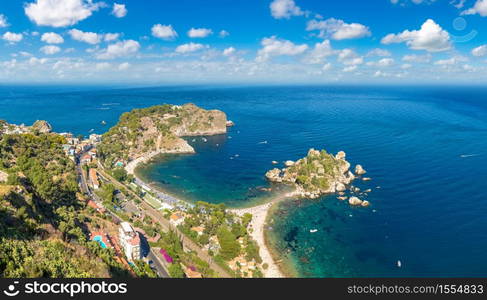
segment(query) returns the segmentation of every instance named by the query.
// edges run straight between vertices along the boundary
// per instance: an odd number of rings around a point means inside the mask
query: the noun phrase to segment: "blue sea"
[[[193,201],[201,200],[237,206],[248,206],[265,201],[273,194],[262,189],[269,187],[264,177],[265,172],[274,167],[270,161],[295,160],[304,156],[309,148],[324,149],[330,152],[345,151],[352,165],[362,164],[373,181],[356,183],[363,189],[372,188],[366,199],[372,203],[368,208],[353,208],[333,195],[316,200],[303,201],[292,199],[280,203],[272,217],[274,223],[267,229],[271,247],[280,254],[288,270],[300,277],[439,276],[485,276],[487,272],[487,126],[487,88],[478,87],[414,86],[392,87],[367,86],[223,87],[214,86],[117,89],[97,87],[21,87],[0,86],[0,118],[10,122],[31,124],[38,119],[48,120],[57,132],[70,131],[76,134],[103,133],[116,123],[120,114],[131,109],[165,103],[181,104],[191,102],[208,109],[222,109],[236,124],[226,135],[210,137],[206,143],[201,138],[187,139],[198,151],[196,155],[162,156],[138,171],[145,179],[180,197]]]

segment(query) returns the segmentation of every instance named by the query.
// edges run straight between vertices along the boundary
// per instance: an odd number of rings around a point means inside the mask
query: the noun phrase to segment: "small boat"
[[[477,154],[467,154],[459,156],[462,158],[466,158],[478,156]]]
[[[310,233],[315,233],[319,230],[317,229],[312,229],[311,228]]]
[[[90,129],[89,133],[95,132],[94,131],[94,129]]]
[[[402,267],[402,264],[400,260],[398,260],[397,263],[397,267],[400,268]]]
[[[207,142],[209,141],[205,138],[202,138],[202,141],[206,143]]]
[[[101,121],[101,123],[102,125],[106,125],[107,124],[106,121],[102,120],[104,121]]]
[[[261,141],[263,142],[259,142],[258,144],[268,144],[268,141]]]

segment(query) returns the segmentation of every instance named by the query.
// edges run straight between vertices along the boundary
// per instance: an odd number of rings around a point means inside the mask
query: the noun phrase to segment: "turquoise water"
[[[273,246],[301,277],[402,276],[485,276],[487,261],[484,254],[487,247],[487,192],[484,186],[487,180],[487,89],[476,87],[311,87],[186,87],[110,90],[79,88],[75,91],[68,87],[59,90],[13,87],[0,87],[0,105],[7,109],[0,111],[0,117],[15,123],[31,123],[37,119],[48,119],[53,125],[55,130],[86,134],[91,130],[102,133],[115,123],[120,113],[131,109],[165,102],[177,104],[193,102],[203,107],[224,110],[237,125],[225,136],[211,137],[206,144],[198,139],[190,141],[199,153],[192,155],[165,157],[140,171],[146,178],[189,200],[200,200],[243,206],[259,202],[270,194],[261,190],[268,185],[263,176],[272,166],[271,161],[295,160],[305,155],[309,148],[324,148],[331,152],[346,151],[348,160],[353,164],[361,163],[373,180],[362,185],[374,189],[367,198],[372,204],[369,208],[353,208],[331,196],[313,201],[287,201],[280,205],[269,230]],[[396,267],[399,259],[403,268]],[[108,126],[100,125],[104,119]]]
[[[94,241],[98,242],[98,243],[101,247],[105,249],[106,247],[107,249],[107,245],[103,242],[103,240],[102,236],[98,235],[94,237],[93,240]]]

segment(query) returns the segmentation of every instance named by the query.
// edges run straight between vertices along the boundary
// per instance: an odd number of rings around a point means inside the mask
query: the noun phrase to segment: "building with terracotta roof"
[[[120,243],[123,249],[126,256],[129,260],[136,260],[141,259],[141,240],[138,233],[134,229],[128,222],[122,222],[119,229],[119,237]]]
[[[94,189],[98,189],[100,186],[100,184],[98,178],[97,173],[95,169],[91,168],[89,171],[89,177],[92,185]]]

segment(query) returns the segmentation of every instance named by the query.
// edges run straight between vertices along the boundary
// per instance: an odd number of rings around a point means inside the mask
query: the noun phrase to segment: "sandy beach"
[[[253,230],[251,234],[252,238],[258,243],[260,250],[260,255],[264,264],[265,262],[268,266],[267,270],[263,270],[264,277],[269,278],[283,278],[285,277],[274,260],[265,242],[264,229],[269,210],[277,201],[272,201],[272,202],[257,206],[249,208],[241,209],[236,209],[230,210],[240,216],[246,214],[244,213],[249,213],[253,215],[253,217],[250,225]]]
[[[251,237],[256,241],[260,249],[260,255],[264,263],[268,265],[267,269],[263,271],[265,278],[283,278],[285,277],[276,263],[269,250],[265,241],[265,236],[264,229],[270,208],[275,204],[293,195],[292,193],[286,193],[278,196],[267,203],[249,208],[235,209],[230,209],[230,211],[240,216],[244,215],[246,213],[250,213],[253,217],[250,225],[252,229]],[[127,164],[125,168],[128,174],[132,174],[135,175],[135,170],[140,163],[147,163],[154,157],[162,153],[157,151],[156,151],[147,154],[134,160]],[[178,200],[184,202],[183,200],[177,199]],[[138,179],[143,182],[139,177]]]

